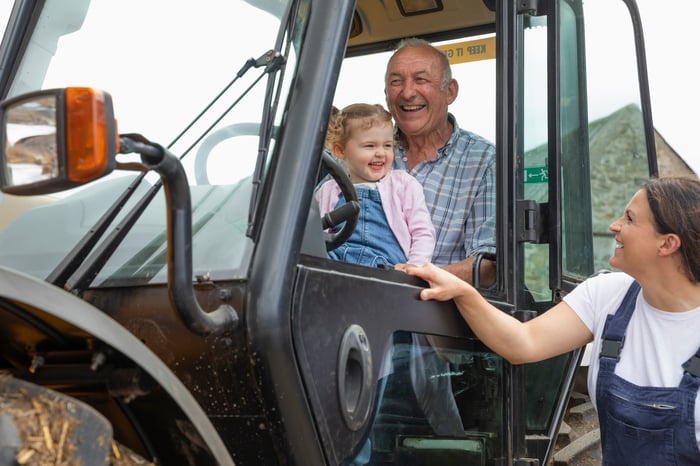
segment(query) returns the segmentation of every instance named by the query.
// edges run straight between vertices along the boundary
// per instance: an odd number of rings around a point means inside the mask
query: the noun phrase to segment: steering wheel
[[[339,186],[342,194],[346,201],[344,205],[324,215],[322,221],[324,232],[324,237],[327,251],[331,251],[345,242],[352,234],[358,222],[360,209],[356,191],[344,167],[331,155],[324,151],[322,154],[322,163],[324,167]],[[336,233],[329,233],[324,230],[329,229],[344,222],[344,224]]]

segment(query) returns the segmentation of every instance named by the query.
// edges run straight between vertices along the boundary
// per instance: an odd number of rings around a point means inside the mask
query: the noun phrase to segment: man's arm
[[[485,169],[481,178],[476,196],[474,197],[469,216],[464,226],[464,231],[466,259],[443,266],[444,269],[450,272],[468,283],[473,284],[473,263],[479,251],[495,249],[496,199],[495,158],[495,150],[493,147],[484,158]],[[494,261],[483,259],[480,264],[479,283],[480,288],[486,288],[494,284],[496,280],[496,269]]]

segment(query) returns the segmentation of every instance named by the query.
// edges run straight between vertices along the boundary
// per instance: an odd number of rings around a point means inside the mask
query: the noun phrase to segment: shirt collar
[[[442,156],[449,147],[457,140],[459,131],[459,127],[457,123],[456,118],[450,113],[448,113],[448,121],[453,125],[453,131],[445,145],[438,150],[438,158]],[[402,144],[403,139],[403,135],[400,129],[395,125],[395,140],[400,153],[400,154],[404,154],[406,149]]]

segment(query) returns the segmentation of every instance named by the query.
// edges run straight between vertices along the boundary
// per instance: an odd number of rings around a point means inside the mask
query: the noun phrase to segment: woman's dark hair
[[[652,178],[645,182],[642,188],[646,193],[648,203],[656,225],[656,229],[660,234],[675,233],[682,241],[679,250],[686,273],[692,282],[700,282],[700,180],[694,176],[676,176],[672,177]]]

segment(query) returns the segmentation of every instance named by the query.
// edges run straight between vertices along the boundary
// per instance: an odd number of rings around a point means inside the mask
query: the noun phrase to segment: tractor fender
[[[223,441],[204,411],[186,387],[164,363],[145,345],[116,321],[92,305],[55,286],[22,273],[0,266],[0,299],[5,299],[33,307],[58,318],[94,336],[132,360],[166,391],[179,406],[205,442],[219,465],[236,466]]]

